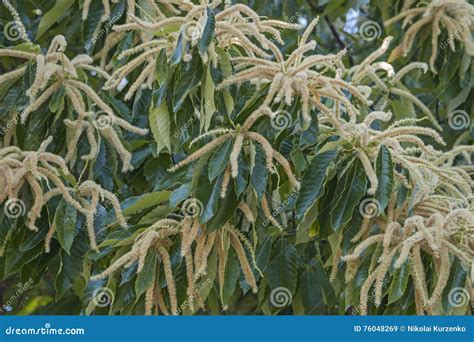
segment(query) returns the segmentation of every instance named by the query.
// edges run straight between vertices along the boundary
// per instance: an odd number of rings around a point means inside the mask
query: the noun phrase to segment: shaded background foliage
[[[91,166],[79,160],[72,171],[76,177],[86,170],[85,175],[116,194],[122,202],[122,208],[132,217],[129,221],[134,230],[143,223],[142,219],[170,209],[161,203],[168,201],[171,208],[187,197],[192,176],[186,168],[171,175],[165,170],[183,157],[184,153],[169,153],[181,150],[189,138],[199,135],[199,122],[182,113],[192,113],[204,104],[198,95],[189,96],[205,78],[206,70],[199,58],[193,58],[192,63],[179,65],[171,71],[161,62],[163,87],[151,90],[141,89],[132,100],[125,102],[122,95],[112,92],[99,91],[99,95],[124,119],[141,127],[153,126],[152,120],[163,120],[159,112],[148,115],[151,104],[156,108],[163,99],[173,111],[167,139],[159,141],[150,136],[145,138],[126,132],[123,137],[127,147],[134,151],[132,162],[136,169],[131,173],[120,174],[120,164],[114,150],[102,141],[97,159]],[[0,242],[13,230],[4,257],[0,258],[1,279],[0,300],[4,303],[10,298],[15,298],[2,312],[12,314],[77,314],[84,313],[107,314],[110,309],[91,306],[91,296],[95,289],[105,286],[105,282],[88,282],[88,276],[92,261],[100,263],[114,250],[107,246],[98,253],[90,252],[87,237],[81,228],[84,219],[68,220],[67,209],[58,202],[48,204],[48,214],[42,216],[39,233],[33,234],[23,228],[22,218],[12,220],[0,213]],[[222,313],[216,290],[211,288],[206,312],[214,314],[351,314],[371,260],[366,258],[352,285],[344,290],[344,281],[330,285],[329,278],[331,253],[330,228],[320,216],[321,225],[311,227],[311,238],[297,235],[294,200],[284,210],[288,215],[288,234],[284,237],[275,237],[260,217],[255,224],[260,243],[257,255],[257,263],[266,276],[256,296],[246,290],[236,263],[229,265],[231,281],[226,289],[230,309]],[[398,24],[385,29],[382,22],[392,16],[400,6],[399,1],[333,0],[323,1],[267,0],[242,1],[261,15],[290,22],[308,23],[318,15],[321,21],[311,38],[317,40],[317,53],[336,53],[346,47],[348,51],[344,58],[347,67],[359,63],[380,45],[385,36],[393,34],[397,46],[403,32]],[[454,53],[447,49],[439,49],[438,74],[416,72],[406,84],[431,110],[444,129],[442,134],[450,147],[462,134],[465,143],[472,144],[474,133],[473,124],[460,132],[448,126],[448,114],[454,110],[463,110],[473,118],[473,97],[474,69],[471,57],[466,57],[461,47]],[[99,22],[103,12],[101,1],[92,1],[89,18],[83,22],[80,16],[80,2],[72,0],[40,1],[14,1],[32,40],[44,47],[58,34],[63,34],[68,42],[68,52],[73,56],[80,53],[95,54],[103,45],[106,33],[111,31],[111,25]],[[35,113],[27,123],[17,127],[17,145],[24,150],[36,149],[47,136],[53,135],[56,139],[51,152],[62,154],[68,136],[57,118],[66,109],[60,94]],[[317,126],[300,136],[277,135],[272,138],[280,151],[291,159],[299,176],[309,166],[302,154],[311,152],[318,133]],[[388,302],[398,304],[373,310],[378,314],[413,314],[413,287],[408,284],[408,272],[403,266],[388,287]],[[134,267],[121,273],[120,282],[106,285],[116,288],[113,314],[142,314],[143,298],[136,298]],[[26,104],[25,92],[31,82],[27,74],[20,85],[0,84],[0,124],[7,125],[13,113]],[[77,233],[69,255],[56,240],[50,254],[44,254],[42,241],[50,225],[58,221]],[[422,31],[410,55],[392,62],[396,70],[412,61],[427,61],[431,52],[429,33]],[[95,223],[99,241],[125,239],[121,232],[108,233],[104,228],[112,219],[111,210],[104,205]],[[397,118],[414,118],[420,115],[411,103],[391,96],[388,105]],[[269,302],[270,291],[279,287],[290,289],[293,299],[292,304],[283,310],[276,310]],[[232,118],[253,94],[252,88],[232,90],[236,108]],[[372,40],[362,38],[358,28],[366,21],[375,21],[381,29]],[[321,208],[327,208],[332,204],[337,178],[325,185]],[[115,23],[123,23],[126,6],[125,0],[113,5],[111,17]],[[301,32],[286,30],[284,51],[294,50]],[[208,203],[213,183],[201,181],[197,189],[197,197]],[[184,283],[185,271],[176,249],[173,254],[176,278]],[[462,284],[466,277],[466,273],[457,262],[449,284]],[[354,235],[361,219],[356,207],[351,221],[346,227],[348,236]],[[15,67],[12,59],[3,56],[0,62],[0,74]],[[16,45],[0,29],[0,44],[6,47]],[[131,36],[122,41],[113,56],[131,46]],[[4,26],[13,19],[1,6],[0,19]],[[217,85],[223,77],[219,69],[211,69],[212,78]],[[214,115],[212,126],[226,120],[222,115]],[[269,123],[258,125],[258,131],[270,131]],[[184,299],[185,289],[182,285],[178,290],[178,296]],[[217,112],[226,112],[219,98]],[[29,286],[17,296],[19,285]],[[87,77],[93,88],[98,79]],[[26,191],[22,198],[31,199],[31,194]],[[87,149],[83,140],[78,149]],[[350,249],[347,241],[343,251]],[[300,109],[294,106],[292,115]],[[442,35],[440,42],[449,38]],[[211,216],[217,213],[211,208]]]

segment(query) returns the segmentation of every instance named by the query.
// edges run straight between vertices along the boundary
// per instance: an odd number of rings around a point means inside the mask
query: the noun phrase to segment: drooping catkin
[[[227,230],[229,231],[230,239],[232,245],[237,254],[245,279],[252,289],[253,293],[257,293],[258,289],[255,277],[253,273],[249,262],[245,253],[245,251],[238,237],[232,230]]]
[[[171,311],[172,315],[178,315],[178,313],[176,287],[172,271],[171,263],[169,254],[166,248],[159,246],[158,248],[158,252],[161,258],[163,267],[165,274],[169,296],[171,307]]]
[[[194,270],[193,260],[191,250],[187,250],[184,256],[186,266],[187,286],[187,299],[190,310],[193,311],[194,309],[195,283],[195,279]]]
[[[451,264],[448,251],[443,248],[440,253],[441,259],[441,263],[439,268],[437,271],[437,281],[435,287],[429,300],[429,306],[433,308],[434,305],[439,301],[446,286],[448,282],[450,274]]]
[[[425,274],[425,270],[421,256],[421,249],[419,245],[415,245],[413,249],[410,258],[410,273],[412,276],[415,288],[420,296],[420,300],[423,307],[427,307],[429,299]]]
[[[228,187],[231,177],[231,170],[230,166],[227,166],[224,172],[224,174],[221,186],[220,195],[221,198],[225,198],[227,194]]]
[[[376,174],[372,166],[372,164],[370,160],[365,152],[361,150],[358,151],[358,156],[365,170],[365,171],[370,183],[370,188],[366,192],[370,195],[374,195],[377,190],[378,186],[378,179]]]
[[[189,164],[198,159],[202,156],[210,152],[223,143],[230,137],[231,137],[232,133],[228,133],[218,137],[183,160],[179,162],[179,163],[168,169],[168,172],[174,172],[179,169]]]
[[[370,273],[369,275],[364,282],[361,289],[360,294],[360,315],[367,315],[368,313],[369,292],[376,278],[377,274],[377,269]]]
[[[343,261],[353,261],[359,259],[362,253],[369,247],[373,244],[379,242],[383,241],[384,237],[384,234],[378,234],[369,237],[361,242],[354,250],[352,253],[343,257],[342,258]]]
[[[255,221],[254,215],[253,214],[250,208],[244,201],[240,202],[237,208],[241,210],[245,217],[250,223],[254,223]]]
[[[154,304],[155,290],[155,278],[152,279],[151,285],[147,288],[145,296],[145,315],[148,316],[152,315],[153,308]]]
[[[159,309],[163,314],[167,316],[170,314],[165,302],[162,292],[161,288],[158,286],[156,286],[156,299],[157,305]]]
[[[237,178],[239,169],[238,166],[238,160],[240,153],[241,152],[244,139],[244,134],[238,132],[235,138],[233,147],[229,158],[230,162],[231,170],[231,175],[233,179]]]

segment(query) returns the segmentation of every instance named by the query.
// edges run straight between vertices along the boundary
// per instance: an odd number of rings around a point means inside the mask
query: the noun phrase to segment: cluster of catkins
[[[40,229],[36,226],[36,222],[41,216],[41,212],[48,201],[57,196],[61,196],[67,203],[86,217],[86,223],[91,249],[98,251],[94,227],[94,219],[97,215],[97,208],[99,200],[111,202],[121,226],[126,226],[126,221],[122,214],[118,200],[116,196],[92,181],[88,181],[78,184],[74,187],[68,186],[64,180],[70,173],[64,159],[59,156],[45,151],[52,140],[50,136],[41,145],[37,151],[23,151],[15,146],[0,148],[0,204],[4,204],[5,215],[14,217],[26,209],[26,204],[18,198],[27,184],[33,196],[33,202],[27,214],[26,227],[35,233]],[[45,238],[45,252],[49,252],[51,241],[55,232],[56,226],[52,224]],[[4,247],[8,241],[8,237],[3,243]]]
[[[185,309],[193,311],[203,305],[203,302],[198,300],[199,293],[196,288],[196,284],[207,271],[208,260],[212,252],[217,253],[218,267],[217,271],[220,294],[222,302],[224,287],[226,265],[230,248],[235,250],[246,281],[254,293],[258,292],[257,282],[252,269],[253,268],[261,273],[256,264],[254,251],[252,245],[241,232],[227,223],[220,229],[208,232],[205,225],[200,224],[198,217],[186,216],[180,220],[168,218],[157,221],[149,227],[137,231],[130,250],[118,258],[105,270],[101,273],[91,277],[92,281],[105,278],[123,267],[130,267],[136,262],[138,263],[137,274],[143,271],[147,255],[153,251],[157,253],[160,261],[157,265],[155,276],[145,293],[145,315],[151,315],[153,311],[167,315],[176,315]],[[173,236],[181,236],[181,255],[184,259],[186,267],[187,289],[187,307],[178,306],[177,291],[168,249],[172,244]],[[161,268],[164,272],[168,296],[164,295],[158,280]],[[244,247],[246,246],[251,257],[250,262]],[[195,244],[194,252],[191,246]]]
[[[429,61],[429,65],[432,72],[436,73],[435,63],[438,55],[439,41],[440,36],[444,30],[447,34],[447,38],[446,42],[452,51],[456,50],[455,41],[459,41],[463,46],[467,54],[474,56],[474,43],[472,39],[472,33],[474,30],[474,5],[470,4],[467,0],[430,0],[426,1],[412,0],[404,0],[402,8],[399,14],[385,21],[384,25],[389,26],[403,19],[401,28],[406,29],[401,43],[395,51],[396,55],[400,54],[407,56],[410,52],[414,44],[416,38],[424,29],[431,29],[431,56]]]
[[[66,42],[61,35],[54,39],[46,54],[1,48],[0,56],[9,56],[36,62],[36,78],[28,92],[32,104],[20,115],[23,122],[59,89],[63,88],[77,115],[77,119],[63,121],[73,133],[64,159],[45,152],[46,144],[36,152],[23,152],[13,146],[0,150],[1,184],[8,184],[0,193],[0,202],[17,196],[22,184],[26,181],[35,195],[35,204],[28,214],[28,227],[32,229],[45,201],[58,194],[87,217],[91,246],[97,249],[93,232],[93,216],[99,197],[111,198],[120,223],[126,225],[115,197],[92,182],[86,181],[73,190],[62,183],[55,169],[67,172],[66,163],[74,161],[77,143],[85,130],[91,150],[83,159],[93,159],[97,153],[97,137],[105,137],[115,148],[123,161],[123,172],[131,169],[131,154],[123,147],[113,125],[138,134],[147,134],[146,130],[135,127],[115,115],[112,110],[84,80],[80,69],[92,71],[105,79],[103,90],[120,89],[122,82],[136,70],[141,71],[128,88],[124,99],[131,99],[140,87],[152,88],[157,80],[157,58],[164,55],[171,65],[194,58],[193,50],[198,49],[201,60],[217,68],[222,61],[217,53],[237,47],[242,55],[230,57],[234,72],[226,77],[217,89],[248,83],[266,91],[262,104],[239,126],[210,129],[191,141],[190,146],[211,140],[169,169],[173,172],[205,157],[230,140],[233,147],[221,181],[220,196],[226,197],[230,181],[239,176],[241,154],[250,154],[255,143],[261,146],[269,173],[285,176],[296,192],[300,184],[289,162],[264,135],[251,129],[258,120],[275,120],[279,109],[299,101],[298,129],[304,130],[312,123],[311,111],[317,112],[321,136],[336,136],[340,141],[336,148],[352,153],[363,165],[370,185],[367,194],[371,196],[377,193],[379,182],[374,167],[380,148],[388,148],[393,162],[394,191],[385,211],[364,218],[359,231],[352,239],[354,246],[348,255],[343,256],[347,282],[353,279],[368,248],[376,243],[381,247],[360,292],[361,313],[367,313],[370,288],[375,287],[375,305],[382,304],[384,280],[390,272],[408,262],[415,289],[416,307],[419,313],[437,313],[441,295],[446,287],[452,258],[457,258],[464,263],[472,263],[474,258],[474,219],[472,197],[472,146],[457,145],[449,152],[442,151],[424,142],[431,139],[439,146],[446,145],[438,132],[441,128],[426,105],[405,89],[401,79],[414,69],[426,71],[429,67],[424,63],[411,63],[397,72],[388,62],[376,62],[389,48],[391,37],[387,38],[382,46],[353,68],[346,70],[342,61],[345,51],[332,55],[314,54],[316,42],[309,37],[317,25],[317,19],[310,23],[300,38],[297,47],[286,56],[276,44],[283,44],[281,29],[301,29],[299,25],[263,18],[245,5],[203,0],[196,4],[188,0],[142,1],[127,0],[126,22],[113,27],[113,32],[106,36],[103,48],[95,56],[80,55],[70,60],[65,54]],[[207,271],[207,260],[212,253],[217,253],[220,293],[222,298],[226,262],[230,247],[235,250],[248,285],[257,292],[253,246],[230,221],[217,230],[207,231],[197,218],[186,216],[179,219],[164,218],[135,233],[128,252],[117,255],[108,268],[90,279],[104,279],[120,269],[138,263],[138,273],[143,272],[146,258],[153,252],[159,261],[154,279],[146,291],[145,313],[179,314],[175,283],[170,260],[170,249],[177,237],[181,242],[181,253],[186,265],[189,304],[192,310],[203,305],[195,299],[196,284]],[[400,15],[391,19],[386,25],[405,17],[404,27],[415,17],[422,16],[407,32],[402,45],[404,53],[408,53],[418,30],[425,25],[433,25],[433,39],[437,39],[441,24],[468,48],[472,48],[465,29],[458,23],[465,10],[472,14],[472,6],[463,0],[433,0],[425,7],[411,8],[415,1],[407,0]],[[389,96],[398,96],[413,103],[436,129],[416,125],[421,120],[407,119],[392,122],[392,113],[382,110],[370,111],[374,92],[379,92],[389,100]],[[434,265],[436,283],[433,289],[428,288],[422,253],[431,255]],[[111,53],[128,32],[133,32],[133,47],[110,59]],[[271,202],[263,194],[261,206],[265,219],[275,227],[283,229],[271,212]],[[96,114],[87,106],[90,102],[106,114],[112,124],[98,128]],[[248,222],[255,223],[255,212],[243,199],[238,207]],[[0,77],[0,81],[17,79],[26,71],[26,65]],[[332,280],[336,278],[342,251],[340,246],[334,251]],[[56,187],[44,195],[40,181],[46,176]],[[164,272],[168,296],[164,295],[158,278],[161,268]],[[104,20],[110,18],[111,1],[103,0]],[[402,188],[413,194],[407,200],[399,201],[398,194]],[[87,18],[91,1],[83,1],[83,19]],[[206,43],[206,31],[214,30],[213,38]],[[114,69],[116,59],[123,61],[120,67]],[[434,72],[434,56],[429,63]],[[96,60],[101,66],[92,66]]]

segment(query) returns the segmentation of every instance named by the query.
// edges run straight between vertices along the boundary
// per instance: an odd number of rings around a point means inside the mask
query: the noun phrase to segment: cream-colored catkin
[[[374,287],[375,291],[375,297],[374,302],[377,307],[381,305],[383,293],[383,288],[384,282],[386,275],[389,270],[390,266],[391,266],[393,257],[396,251],[395,247],[392,251],[387,254],[382,255],[380,263],[377,269],[377,274]]]
[[[207,260],[217,241],[217,237],[216,239],[217,234],[216,232],[212,232],[208,234],[207,239],[205,245],[203,249],[202,256],[199,263],[199,268],[196,268],[196,276],[198,277],[207,273]]]
[[[235,138],[233,147],[229,158],[230,162],[231,170],[231,175],[233,179],[237,178],[239,169],[238,166],[238,160],[240,153],[241,152],[244,139],[244,134],[240,133],[238,133]]]
[[[136,253],[130,252],[123,255],[113,262],[106,270],[99,274],[95,275],[90,278],[91,281],[95,281],[106,278],[120,268],[125,264],[136,257]]]
[[[352,253],[343,257],[343,261],[353,261],[359,259],[362,253],[369,247],[373,244],[376,243],[383,241],[384,237],[384,234],[378,234],[369,237],[361,242],[354,250]]]
[[[169,296],[171,307],[171,313],[174,315],[178,315],[177,296],[176,291],[176,287],[174,279],[172,272],[170,257],[168,251],[163,246],[158,247],[158,252],[161,257],[166,279]]]
[[[282,231],[284,229],[283,228],[275,218],[272,213],[268,202],[265,194],[262,195],[261,203],[263,212],[266,219],[277,228]]]
[[[154,304],[155,288],[155,280],[153,277],[153,279],[150,286],[147,288],[145,296],[145,315],[147,316],[151,316],[152,314]]]
[[[339,263],[341,259],[342,254],[342,250],[339,244],[338,245],[332,256],[331,271],[329,279],[332,284],[336,279],[338,273],[339,267]]]
[[[170,313],[166,305],[162,292],[161,288],[158,285],[156,288],[156,298],[157,306],[162,313],[167,316],[170,314]]]
[[[250,208],[244,201],[240,202],[237,208],[241,210],[244,215],[244,216],[250,223],[254,223],[255,222],[255,218]]]
[[[187,299],[189,307],[191,311],[194,311],[194,307],[195,285],[195,281],[194,268],[192,255],[191,250],[187,250],[185,254],[184,255],[186,267],[187,281]]]
[[[264,151],[266,158],[266,168],[270,171],[270,173],[273,168],[273,157],[274,151],[271,145],[268,141],[268,140],[258,133],[254,132],[247,132],[246,135],[251,139],[259,143]]]
[[[202,227],[196,238],[196,247],[194,252],[194,256],[193,261],[194,259],[195,280],[199,278],[198,271],[203,260],[202,261],[206,240],[205,229],[206,228]]]
[[[403,263],[405,262],[409,255],[410,251],[416,243],[417,244],[423,240],[423,232],[417,232],[404,241],[403,245],[401,249],[400,254],[394,265],[395,268],[400,268]]]
[[[372,166],[372,164],[370,160],[365,152],[361,150],[358,151],[358,156],[363,166],[370,183],[370,188],[366,192],[370,195],[374,195],[377,190],[378,186],[378,179],[376,174]]]
[[[119,155],[122,161],[122,172],[127,172],[133,170],[133,167],[131,163],[132,156],[130,152],[126,150],[119,138],[113,127],[106,127],[100,131],[102,136],[113,146]]]
[[[227,166],[224,172],[223,179],[221,185],[220,196],[221,198],[225,198],[227,194],[228,188],[229,183],[231,178],[231,170],[230,166]]]
[[[416,312],[418,316],[422,316],[426,314],[425,313],[422,302],[421,297],[418,290],[416,288],[415,291],[415,306]]]
[[[216,233],[216,240],[218,255],[218,269],[219,289],[219,293],[222,305],[223,304],[224,304],[223,300],[223,296],[225,277],[225,270],[227,259],[227,255],[228,251],[224,250],[224,246],[223,235],[220,231]]]
[[[412,276],[415,288],[419,294],[422,305],[425,308],[428,304],[429,298],[426,279],[425,274],[425,270],[421,256],[421,249],[419,245],[415,245],[413,249],[412,254],[410,257],[410,273]]]
[[[168,172],[174,172],[179,169],[189,164],[198,159],[202,156],[210,152],[223,143],[230,137],[231,137],[232,133],[228,133],[218,137],[183,160],[179,162],[179,163],[168,169]]]
[[[245,279],[252,289],[252,293],[257,293],[258,289],[255,277],[253,273],[249,262],[245,253],[245,251],[237,235],[231,230],[229,230],[230,240],[233,247],[237,254]]]
[[[448,282],[450,274],[451,264],[449,256],[447,249],[443,249],[440,254],[441,258],[441,262],[440,267],[437,273],[437,281],[435,287],[429,300],[429,304],[431,308],[439,301],[446,286]]]
[[[367,216],[364,216],[362,220],[361,226],[359,230],[354,237],[351,238],[351,242],[356,242],[360,240],[362,238],[369,232],[371,227],[372,227],[370,223],[371,223],[371,217]]]
[[[377,269],[370,273],[369,275],[362,285],[360,293],[360,315],[367,315],[368,313],[369,292],[376,278],[377,274]]]
[[[278,152],[278,151],[274,150],[273,152],[273,156],[278,163],[282,166],[290,182],[295,190],[299,190],[300,186],[300,182],[298,181],[291,168],[290,164],[285,157]]]

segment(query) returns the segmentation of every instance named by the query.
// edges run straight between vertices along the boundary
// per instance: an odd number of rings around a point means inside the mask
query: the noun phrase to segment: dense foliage
[[[473,147],[474,7],[468,0],[390,1],[350,0],[267,1],[177,0],[85,0],[27,1],[1,0],[0,57],[0,263],[2,312],[14,314],[307,314],[469,314],[474,257]]]

